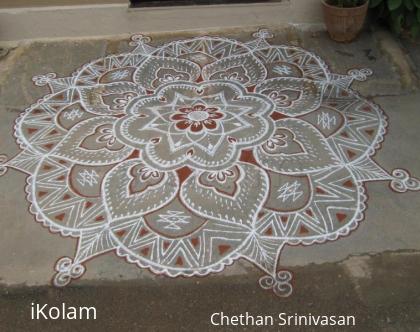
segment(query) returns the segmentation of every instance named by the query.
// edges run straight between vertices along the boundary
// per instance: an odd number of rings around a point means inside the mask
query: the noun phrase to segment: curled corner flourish
[[[348,75],[352,77],[355,80],[359,81],[363,81],[367,80],[367,78],[373,74],[373,71],[371,69],[367,68],[364,68],[360,69],[352,69],[348,71]]]
[[[416,178],[411,176],[409,172],[403,169],[395,169],[391,172],[392,178],[390,185],[391,189],[397,192],[402,193],[409,191],[420,191],[420,180]]]
[[[75,261],[69,257],[61,257],[57,262],[55,267],[55,271],[57,272],[53,278],[53,282],[54,286],[59,287],[63,287],[69,284],[73,279],[77,279],[81,277],[85,273],[86,269],[82,264],[77,261]]]
[[[44,86],[48,84],[58,76],[54,73],[46,73],[48,74],[34,76],[32,79],[32,80],[36,86]]]
[[[293,287],[291,282],[293,278],[293,276],[291,272],[287,270],[281,270],[273,275],[265,275],[259,279],[259,283],[262,288],[266,290],[272,290],[276,296],[281,297],[289,297],[293,291]]]

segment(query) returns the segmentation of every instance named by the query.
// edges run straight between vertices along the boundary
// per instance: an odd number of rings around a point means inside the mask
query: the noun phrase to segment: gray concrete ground
[[[11,170],[9,175],[0,179],[0,186],[8,190],[0,190],[0,222],[2,229],[0,236],[0,280],[3,285],[0,296],[0,325],[3,331],[58,331],[58,325],[50,322],[34,325],[26,318],[29,303],[34,300],[56,303],[67,302],[97,305],[102,316],[102,321],[77,326],[80,331],[97,329],[129,331],[138,330],[158,331],[193,330],[211,330],[208,317],[215,310],[233,313],[250,312],[324,312],[356,314],[360,319],[357,331],[420,331],[419,301],[420,296],[420,224],[419,220],[420,196],[416,193],[397,194],[390,191],[386,183],[381,182],[368,184],[367,188],[370,198],[365,220],[351,236],[335,242],[307,247],[286,247],[282,256],[282,264],[295,272],[296,291],[291,298],[281,300],[260,290],[255,281],[256,269],[246,262],[240,262],[226,269],[223,273],[203,279],[172,280],[155,276],[110,254],[104,255],[88,263],[88,271],[81,282],[64,290],[54,290],[47,285],[52,274],[51,264],[58,257],[72,254],[76,241],[52,235],[34,221],[28,211],[23,192],[25,175]],[[380,105],[389,117],[389,132],[381,149],[375,158],[387,170],[399,167],[407,168],[415,175],[420,176],[420,162],[418,144],[420,140],[420,96],[417,71],[420,66],[416,45],[406,43],[403,50],[400,43],[384,32],[365,32],[356,42],[349,44],[337,44],[328,39],[325,32],[306,32],[294,29],[282,29],[275,32],[277,36],[273,43],[286,43],[302,46],[315,52],[328,62],[334,72],[343,73],[353,67],[368,67],[374,70],[373,76],[366,82],[357,83],[354,88]],[[13,121],[22,110],[46,92],[45,88],[34,87],[31,82],[32,76],[53,71],[60,75],[67,75],[82,64],[94,58],[123,51],[128,48],[126,35],[114,38],[32,42],[8,44],[9,52],[0,59],[0,151],[11,156],[18,152],[12,133]],[[248,39],[250,31],[242,29],[218,32],[239,39]],[[157,43],[180,36],[180,34],[155,34],[152,39]],[[63,324],[59,330],[67,331],[77,327]]]
[[[418,79],[420,79],[420,42],[417,38],[417,40],[404,39],[402,42],[403,48],[403,50],[408,56],[411,59],[410,64]]]
[[[365,331],[410,332],[419,331],[420,319],[420,289],[417,284],[420,277],[419,254],[412,252],[403,252],[351,258],[354,265],[356,260],[363,260],[370,274],[354,276],[350,273],[347,264],[334,263],[315,264],[295,269],[298,288],[292,298],[282,299],[260,289],[255,282],[256,275],[252,271],[240,277],[224,277],[223,281],[212,278],[200,278],[171,280],[159,278],[152,282],[135,282],[107,283],[85,286],[70,287],[60,290],[47,287],[21,288],[0,288],[0,324],[6,332],[47,331],[226,331]],[[355,315],[357,326],[348,328],[282,327],[240,327],[230,326],[216,327],[210,325],[210,315],[215,312],[223,312],[227,314],[238,314],[248,312],[254,315],[263,314],[275,316],[282,312],[303,314],[324,315],[328,313],[339,315]],[[76,306],[95,306],[98,311],[97,321],[32,321],[28,319],[28,312],[31,302],[59,305],[63,302]]]

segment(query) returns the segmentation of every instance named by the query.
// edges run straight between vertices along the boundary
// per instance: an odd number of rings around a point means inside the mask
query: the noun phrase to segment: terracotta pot
[[[341,8],[327,4],[325,0],[322,0],[324,17],[328,32],[332,39],[339,42],[349,42],[355,39],[362,28],[365,20],[368,8],[368,0],[362,5],[358,7],[346,8]]]

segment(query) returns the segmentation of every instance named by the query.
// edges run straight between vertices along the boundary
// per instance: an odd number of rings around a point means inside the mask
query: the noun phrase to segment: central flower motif
[[[192,107],[183,107],[179,109],[177,113],[170,118],[176,122],[176,127],[181,130],[189,129],[193,132],[198,132],[204,129],[210,130],[214,130],[217,126],[217,122],[215,120],[222,118],[223,114],[219,112],[219,107],[209,107],[205,105],[201,104],[197,104]]]
[[[153,95],[144,96],[132,100],[127,109],[127,115],[120,119],[116,126],[117,133],[121,140],[129,146],[141,149],[143,158],[150,164],[161,170],[175,169],[187,165],[206,170],[219,170],[231,166],[241,150],[266,141],[272,135],[274,128],[273,120],[268,116],[274,109],[274,104],[270,99],[260,94],[249,93],[246,89],[239,84],[231,81],[216,80],[202,83],[178,82],[173,82],[160,86]]]

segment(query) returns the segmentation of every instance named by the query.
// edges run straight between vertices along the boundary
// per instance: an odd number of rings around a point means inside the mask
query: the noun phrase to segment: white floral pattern
[[[220,37],[199,37],[171,42],[159,47],[149,45],[150,38],[139,36],[132,37],[133,51],[101,58],[84,65],[70,77],[59,78],[53,73],[33,77],[36,85],[48,85],[51,92],[20,115],[16,123],[15,135],[22,151],[10,160],[0,156],[0,176],[11,168],[28,174],[26,192],[36,219],[55,232],[79,238],[75,258],[63,257],[58,261],[53,282],[57,286],[64,286],[84,274],[86,260],[112,250],[129,261],[157,273],[173,277],[203,275],[222,271],[225,266],[240,258],[248,259],[267,274],[259,280],[262,289],[272,289],[277,296],[288,296],[292,293],[291,272],[279,269],[278,258],[284,245],[323,243],[348,235],[364,217],[366,196],[364,182],[377,180],[388,181],[395,191],[419,190],[419,181],[404,170],[385,171],[372,158],[386,131],[386,118],[381,109],[349,89],[353,80],[364,80],[372,73],[366,69],[350,71],[348,75],[333,74],[316,55],[297,47],[271,45],[267,40],[273,36],[266,30],[260,30],[246,43]]]
[[[161,170],[172,169],[187,165],[204,169],[222,169],[232,163],[238,155],[241,149],[251,147],[268,139],[274,127],[274,121],[267,116],[275,107],[269,99],[246,92],[241,86],[225,81],[212,81],[201,84],[185,83],[170,83],[159,87],[153,96],[140,97],[132,102],[127,110],[127,115],[116,123],[116,131],[124,143],[140,149],[143,153],[143,158],[156,168]]]

